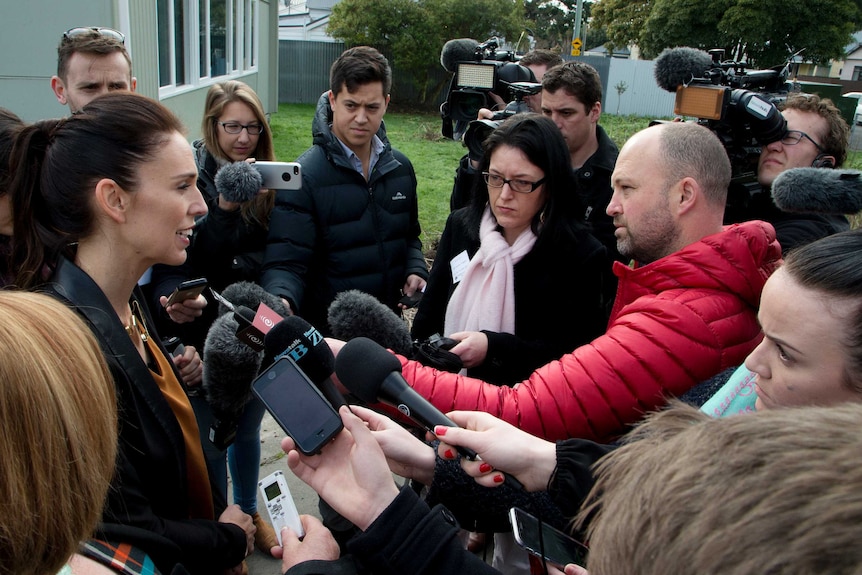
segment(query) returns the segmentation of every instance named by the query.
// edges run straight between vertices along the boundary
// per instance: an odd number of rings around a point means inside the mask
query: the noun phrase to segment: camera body
[[[459,140],[465,132],[469,123],[477,119],[479,110],[483,108],[491,108],[494,104],[489,94],[493,92],[508,101],[513,100],[522,104],[521,100],[525,94],[535,94],[541,90],[541,85],[536,83],[534,75],[530,69],[517,64],[518,56],[512,51],[498,50],[499,46],[497,38],[491,38],[476,47],[471,61],[458,62],[450,84],[446,101],[441,105],[442,135],[452,139]],[[522,84],[532,84],[528,88]]]
[[[727,203],[728,219],[733,217],[733,213],[744,215],[753,196],[763,191],[757,180],[757,166],[762,147],[783,138],[786,132],[786,121],[777,107],[792,89],[791,83],[787,80],[790,74],[790,62],[777,69],[747,71],[748,63],[724,60],[724,49],[709,50],[713,65],[700,77],[693,78],[676,89],[674,115],[695,117],[698,123],[705,126],[718,136],[728,154],[732,169],[732,176]]]

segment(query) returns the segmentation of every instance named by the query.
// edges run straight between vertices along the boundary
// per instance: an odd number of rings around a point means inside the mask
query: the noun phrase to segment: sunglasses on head
[[[91,36],[94,32],[101,36],[119,41],[120,43],[124,44],[125,38],[124,34],[114,29],[103,27],[76,27],[68,30],[63,34],[63,39],[70,39],[82,36]]]

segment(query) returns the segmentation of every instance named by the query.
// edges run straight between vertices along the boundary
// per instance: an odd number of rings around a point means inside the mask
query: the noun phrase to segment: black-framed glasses
[[[483,178],[485,182],[489,187],[496,188],[502,188],[504,184],[508,184],[514,192],[527,194],[536,190],[536,188],[543,184],[546,178],[542,178],[536,182],[520,179],[506,179],[501,176],[487,172],[482,172]]]
[[[70,39],[82,36],[91,36],[94,32],[101,36],[116,40],[124,45],[125,37],[123,33],[111,28],[101,27],[76,27],[68,30],[63,34],[63,39]]]
[[[826,153],[826,150],[805,132],[798,130],[787,130],[784,136],[781,140],[781,143],[785,145],[796,145],[804,138],[810,141],[817,149],[821,153]]]
[[[224,122],[218,121],[217,124],[221,126],[227,134],[239,134],[243,129],[247,130],[249,135],[260,135],[264,130],[264,125],[257,123],[243,125],[237,122]]]

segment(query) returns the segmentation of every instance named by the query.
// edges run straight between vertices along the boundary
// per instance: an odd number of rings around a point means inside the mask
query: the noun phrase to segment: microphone
[[[793,213],[854,214],[862,210],[862,171],[804,167],[789,169],[779,174],[773,182],[771,192],[775,205],[783,211]]]
[[[299,316],[293,315],[276,324],[265,336],[266,355],[276,361],[285,355],[289,356],[317,387],[336,410],[347,403],[330,378],[334,371],[335,359],[333,353],[320,332],[313,326]]]
[[[289,311],[280,298],[271,294],[255,283],[246,281],[240,281],[229,285],[222,291],[221,296],[235,305],[242,305],[252,309],[256,309],[260,303],[264,303],[275,312],[283,317],[289,315]],[[219,315],[226,313],[229,309],[221,304],[219,310]]]
[[[457,73],[457,63],[462,62],[478,61],[476,54],[479,43],[475,40],[468,38],[451,39],[445,43],[441,51],[440,62],[443,68],[450,73]]]
[[[435,426],[459,427],[455,423],[409,386],[401,373],[401,363],[396,357],[371,339],[358,337],[347,342],[336,357],[335,370],[340,381],[350,392],[366,403],[370,404],[381,402],[392,406],[432,434]],[[476,452],[468,448],[458,447],[459,454],[472,460],[477,457]]]
[[[263,354],[237,339],[236,333],[238,326],[233,314],[225,314],[216,319],[208,331],[204,346],[203,357],[204,367],[202,385],[207,400],[217,420],[209,430],[209,439],[220,449],[225,449],[233,440],[236,433],[236,420],[239,413],[251,397],[251,385],[260,368]]]
[[[666,48],[655,60],[654,76],[659,87],[674,94],[680,85],[687,84],[694,78],[703,78],[708,70],[713,67],[712,57],[707,52],[687,47],[678,47],[674,48]]]
[[[358,290],[348,290],[338,294],[328,309],[328,323],[334,337],[347,341],[357,337],[368,337],[383,347],[391,349],[401,355],[411,357],[413,353],[412,339],[405,322],[388,307],[371,295]]]
[[[258,194],[263,184],[262,175],[250,164],[244,161],[227,164],[218,171],[214,179],[216,190],[228,201],[239,203],[245,202],[255,198]]]
[[[226,287],[220,296],[234,305],[233,316],[237,323],[236,337],[257,351],[264,350],[264,337],[272,327],[282,321],[284,316],[289,314],[288,309],[279,298],[270,294],[258,285],[251,282],[237,282]],[[219,313],[224,314],[231,310],[224,304],[220,304]]]

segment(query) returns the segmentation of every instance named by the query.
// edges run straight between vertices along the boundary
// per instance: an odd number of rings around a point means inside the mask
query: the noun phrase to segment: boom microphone
[[[678,47],[674,48],[666,48],[655,60],[654,76],[659,87],[667,91],[675,93],[680,85],[688,84],[694,78],[702,78],[709,69],[713,67],[712,57],[707,52],[687,47]]]
[[[479,45],[478,41],[468,38],[451,39],[445,43],[441,51],[440,61],[443,68],[450,73],[457,73],[457,63],[462,62],[476,61],[476,50]]]
[[[371,295],[358,290],[348,290],[337,295],[328,310],[328,322],[334,337],[347,341],[357,337],[368,337],[383,347],[391,349],[397,353],[408,357],[412,356],[413,350],[411,337],[405,322],[389,308]]]
[[[336,410],[347,403],[330,378],[334,371],[335,359],[330,348],[318,330],[299,316],[294,315],[286,318],[275,326],[265,336],[266,355],[275,361],[286,355],[293,359],[296,364],[321,391],[329,402]]]
[[[241,203],[254,199],[259,193],[263,183],[261,174],[249,163],[243,161],[228,164],[221,168],[214,178],[216,189],[225,199],[231,202]]]
[[[216,319],[209,329],[204,346],[203,361],[204,365],[202,385],[212,409],[223,414],[238,413],[251,396],[250,386],[257,374],[260,367],[263,354],[251,348],[238,340],[235,334],[238,325],[232,314],[226,314]]]
[[[774,180],[771,191],[774,202],[778,208],[785,212],[798,213],[843,214],[855,214],[862,210],[862,171],[805,167],[789,169],[779,174]]]

